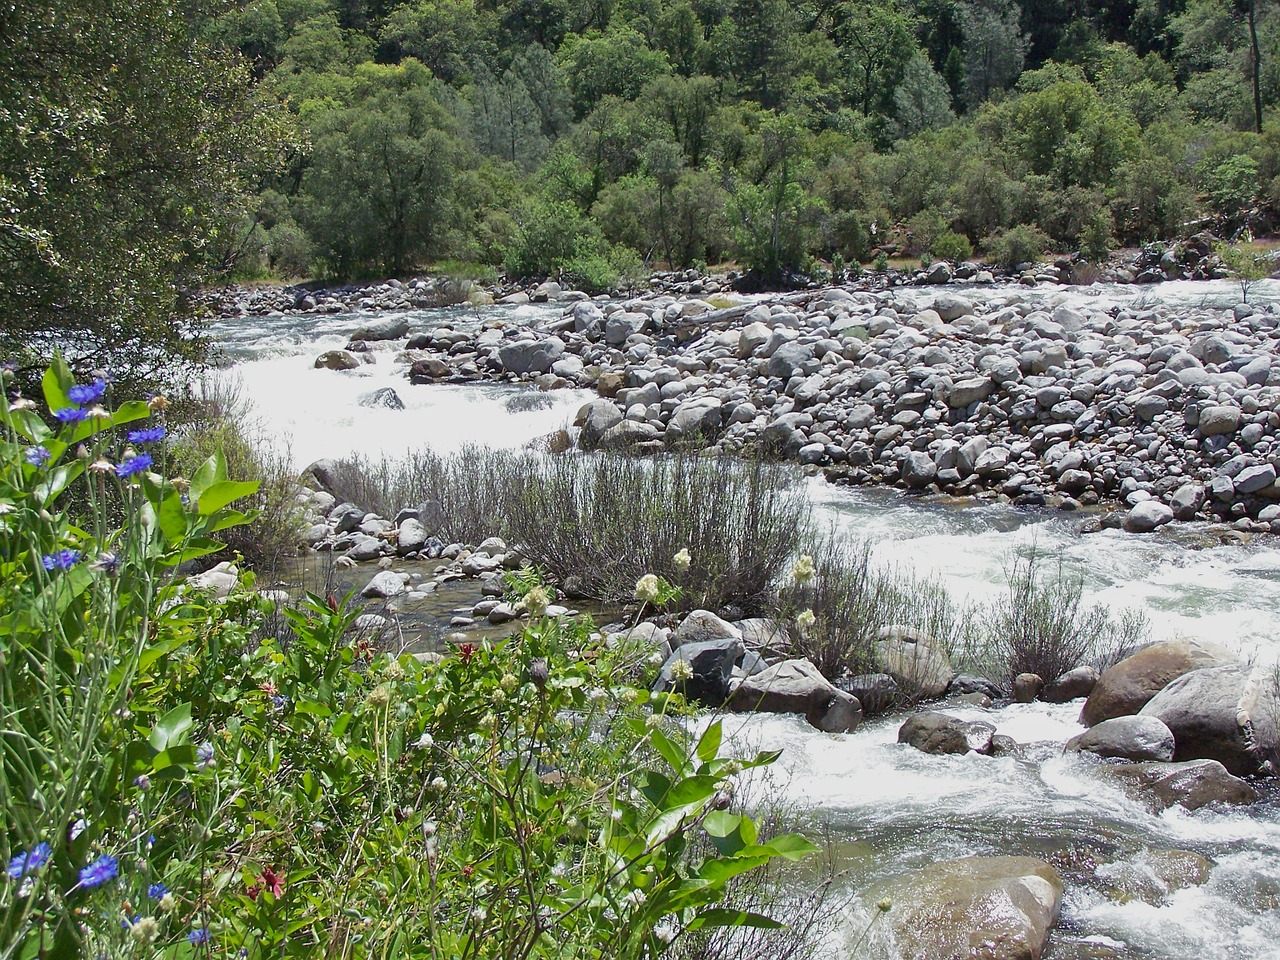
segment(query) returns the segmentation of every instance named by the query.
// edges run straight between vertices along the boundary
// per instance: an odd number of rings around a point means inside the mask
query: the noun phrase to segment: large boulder
[[[856,698],[834,687],[809,660],[786,660],[741,681],[733,691],[726,705],[727,709],[738,712],[762,712],[803,714],[811,725],[826,732],[840,733],[853,731],[861,720],[861,706]]]
[[[1128,794],[1157,812],[1179,804],[1187,810],[1195,810],[1212,803],[1243,805],[1253,803],[1258,797],[1256,790],[1245,781],[1230,774],[1222,764],[1211,759],[1185,762],[1148,762],[1098,766],[1096,774],[1116,783]]]
[[[314,368],[340,371],[356,369],[361,365],[361,361],[352,352],[345,350],[331,350],[320,355],[314,362]]]
[[[359,328],[351,334],[350,340],[379,341],[401,339],[407,335],[409,330],[409,322],[406,316],[387,316],[374,319]]]
[[[1082,710],[1080,721],[1088,727],[1114,717],[1136,714],[1161,690],[1173,680],[1193,670],[1233,662],[1237,659],[1230,651],[1216,644],[1191,638],[1180,638],[1149,645],[1103,673]]]
[[[886,673],[856,675],[837,678],[833,683],[837,688],[855,697],[861,704],[864,714],[870,715],[886,713],[896,707],[903,697],[895,680]]]
[[[877,887],[872,894],[893,904],[885,926],[876,938],[890,941],[888,955],[906,960],[956,958],[967,960],[1040,960],[1060,910],[1065,885],[1055,869],[1039,859],[1024,857],[969,857],[963,859],[937,862]]]
[[[1040,695],[1041,700],[1052,703],[1066,703],[1074,699],[1089,696],[1096,686],[1100,676],[1098,669],[1090,665],[1085,665],[1073,669],[1063,674],[1045,686]]]
[[[1274,774],[1280,769],[1280,682],[1274,668],[1229,664],[1191,671],[1171,682],[1147,703],[1139,715],[1161,720],[1172,732],[1176,744],[1174,758],[1179,761],[1202,759],[1218,760],[1229,772],[1237,775]]]
[[[624,420],[606,430],[600,439],[599,448],[609,450],[616,450],[633,448],[641,444],[655,441],[660,437],[659,429],[647,422]]]
[[[552,336],[535,339],[513,340],[502,343],[498,349],[498,359],[505,371],[519,375],[533,373],[540,374],[549,372],[553,363],[565,352],[565,344],[560,338]]]
[[[699,702],[709,707],[720,707],[730,694],[730,682],[734,665],[743,656],[745,649],[740,639],[726,638],[684,644],[674,651],[664,664],[654,686],[654,692],[681,692],[687,699]],[[682,661],[686,666],[676,667]]]
[[[996,727],[980,721],[964,721],[950,715],[933,711],[927,711],[910,716],[899,729],[898,742],[908,744],[923,752],[938,755],[954,754],[961,755],[971,752],[990,754]]]
[[[955,673],[947,653],[940,643],[926,633],[901,625],[891,625],[882,629],[874,644],[875,659],[878,671],[890,675],[908,697],[920,699],[936,699],[946,692]]]
[[[1089,752],[1101,757],[1122,759],[1130,761],[1173,761],[1175,745],[1174,735],[1164,723],[1153,717],[1139,715],[1119,717],[1104,721],[1069,740],[1065,746],[1065,752]]]

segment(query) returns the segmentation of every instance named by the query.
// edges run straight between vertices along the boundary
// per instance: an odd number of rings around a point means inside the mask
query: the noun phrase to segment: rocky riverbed
[[[1280,338],[1280,316],[1273,307],[1241,303],[1228,308],[1099,305],[1076,296],[1067,305],[1012,285],[975,294],[959,286],[925,294],[915,288],[874,292],[840,287],[749,300],[726,307],[702,298],[661,294],[626,300],[593,300],[573,291],[550,291],[562,312],[532,327],[496,321],[465,329],[447,326],[417,328],[403,313],[375,317],[351,332],[351,343],[316,357],[316,367],[354,370],[371,363],[397,363],[414,386],[482,380],[530,382],[545,390],[585,386],[598,394],[577,417],[578,435],[552,437],[552,445],[654,452],[686,444],[741,453],[760,450],[822,469],[835,483],[874,484],[1072,509],[1101,503],[1124,508],[1099,520],[1142,533],[1176,520],[1218,519],[1250,532],[1280,532],[1279,367],[1272,372]]]

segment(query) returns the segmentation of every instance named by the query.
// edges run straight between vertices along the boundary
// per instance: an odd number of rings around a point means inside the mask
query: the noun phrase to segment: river
[[[828,833],[852,890],[936,860],[975,854],[1024,854],[1044,856],[1061,870],[1068,884],[1061,920],[1050,942],[1050,960],[1092,957],[1249,960],[1280,957],[1280,800],[1275,793],[1249,809],[1154,813],[1090,776],[1085,761],[1061,756],[1060,743],[1079,731],[1079,704],[1037,704],[951,711],[988,721],[1029,748],[1030,759],[930,756],[896,744],[899,718],[867,723],[850,735],[819,735],[799,719],[759,716],[726,720],[734,744],[784,750],[770,786]],[[1271,538],[1222,545],[1200,528],[1174,525],[1158,535],[1078,532],[1078,516],[992,505],[959,506],[888,491],[838,488],[813,479],[808,486],[820,518],[846,534],[873,542],[876,561],[937,578],[958,597],[988,599],[1004,589],[1010,557],[1032,550],[1082,576],[1088,601],[1141,609],[1151,621],[1153,640],[1191,634],[1239,649],[1245,656],[1280,660],[1274,626],[1280,621],[1280,549]],[[212,328],[227,363],[225,374],[255,407],[259,430],[285,449],[299,467],[322,457],[359,453],[376,457],[422,446],[448,453],[471,443],[512,449],[561,427],[592,393],[573,390],[554,392],[547,406],[532,410],[513,400],[523,389],[504,385],[410,386],[385,349],[374,350],[379,361],[347,374],[312,368],[315,355],[343,346],[361,314],[287,315],[222,320]],[[1178,282],[1149,287],[964,289],[969,296],[1042,298],[1051,304],[1084,300],[1150,308],[1233,304],[1239,297],[1235,284]],[[494,316],[525,324],[560,314],[558,305],[449,309],[409,312],[413,330],[477,324]],[[1191,850],[1214,861],[1207,883],[1169,892],[1153,877],[1149,850]],[[840,937],[847,948],[857,941],[871,909],[855,899]],[[393,387],[406,405],[398,411],[360,406],[359,399],[382,387]],[[1251,290],[1251,300],[1280,300],[1280,282],[1267,281]],[[939,291],[904,287],[894,296],[923,302]]]

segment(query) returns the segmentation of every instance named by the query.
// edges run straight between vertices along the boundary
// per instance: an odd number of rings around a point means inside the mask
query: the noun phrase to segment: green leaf
[[[715,884],[721,884],[734,877],[766,865],[772,857],[765,854],[750,856],[735,854],[705,861],[698,872],[701,877]]]
[[[715,778],[702,775],[698,775],[685,778],[675,784],[663,799],[662,808],[691,807],[700,805],[715,795],[717,782]]]
[[[51,413],[65,408],[78,406],[68,397],[68,391],[74,384],[74,380],[69,369],[60,354],[56,354],[50,366],[46,370],[42,379],[42,390],[46,405]]]
[[[723,737],[722,722],[718,720],[710,724],[699,740],[696,749],[696,754],[702,762],[708,763],[715,759],[719,752]]]
[[[655,728],[651,731],[650,740],[654,747],[673,769],[678,774],[683,773],[688,765],[684,752],[659,728]]]
[[[819,848],[806,838],[798,834],[787,834],[773,838],[762,848],[788,860],[797,861],[814,853],[818,852]]]
[[[236,500],[254,493],[259,489],[258,481],[238,482],[224,480],[213,483],[199,495],[197,502],[200,516],[208,516]]]
[[[190,703],[182,703],[171,710],[155,724],[148,740],[157,752],[163,752],[172,746],[184,743],[193,723]]]
[[[189,491],[190,498],[194,501],[199,501],[206,490],[219,481],[226,479],[226,466],[221,450],[218,450],[203,463],[196,471],[191,479]]]
[[[644,770],[640,772],[637,781],[639,790],[655,808],[661,808],[663,799],[671,789],[671,781],[665,776],[655,771]]]
[[[689,922],[687,929],[691,931],[699,929],[719,927],[750,927],[764,929],[783,929],[783,924],[767,916],[749,911],[717,907],[702,911]]]

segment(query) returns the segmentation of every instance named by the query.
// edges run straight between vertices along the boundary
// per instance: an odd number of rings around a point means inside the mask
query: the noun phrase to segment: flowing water
[[[1088,761],[1060,755],[1062,742],[1079,731],[1079,704],[1035,704],[987,710],[967,706],[949,712],[988,722],[1028,747],[1029,759],[929,756],[895,742],[900,718],[868,723],[849,735],[819,735],[797,717],[731,716],[725,723],[735,748],[784,750],[771,773],[770,791],[809,815],[826,834],[852,890],[873,889],[876,882],[941,859],[977,854],[1036,855],[1055,863],[1068,883],[1062,918],[1051,942],[1050,960],[1103,957],[1184,960],[1280,958],[1280,798],[1274,790],[1251,808],[1154,813],[1092,776]],[[1114,531],[1082,535],[1074,515],[925,500],[893,491],[835,488],[815,479],[808,485],[820,518],[849,537],[872,541],[877,562],[937,578],[958,597],[987,600],[1005,589],[1009,558],[1033,550],[1083,577],[1087,600],[1143,610],[1157,639],[1185,634],[1211,639],[1263,660],[1280,659],[1280,549],[1271,538],[1224,544],[1195,526],[1137,537]],[[312,369],[314,356],[343,345],[362,317],[344,314],[322,317],[278,316],[220,321],[213,330],[243,395],[255,404],[264,434],[287,446],[297,466],[322,457],[360,453],[376,457],[424,447],[448,453],[471,443],[512,448],[563,426],[590,393],[564,390],[530,403],[523,388],[493,385],[411,386],[392,362],[391,348],[374,349],[378,362],[348,374]],[[1178,282],[1148,288],[1102,287],[1077,290],[1002,288],[966,294],[1138,308],[1228,306],[1239,298],[1234,284]],[[496,318],[519,325],[560,314],[553,306],[416,311],[409,314],[414,331],[446,324],[461,327]],[[1214,862],[1207,883],[1172,890],[1155,878],[1152,860],[1168,850],[1191,850]],[[853,947],[873,909],[855,898],[837,952]],[[359,400],[380,387],[393,387],[406,404],[402,411],[361,407]],[[1280,299],[1280,283],[1264,282],[1251,291],[1251,300]],[[904,288],[896,296],[926,303],[936,290]],[[874,952],[875,935],[856,950]]]

